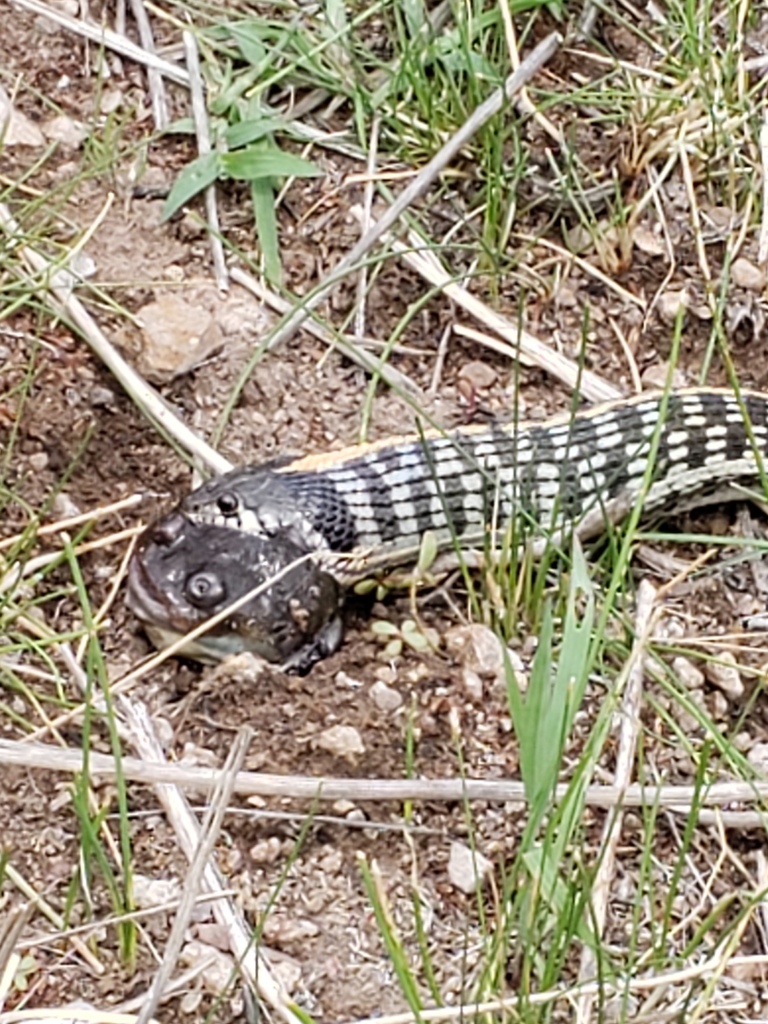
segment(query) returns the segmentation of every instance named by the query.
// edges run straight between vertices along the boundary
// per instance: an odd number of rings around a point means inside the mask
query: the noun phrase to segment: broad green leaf
[[[436,536],[434,531],[426,530],[422,536],[417,567],[417,574],[422,575],[433,565],[438,553],[438,545]]]
[[[398,627],[386,620],[375,620],[371,625],[371,631],[378,636],[395,636],[399,634]]]
[[[230,151],[238,149],[258,140],[271,133],[280,130],[285,127],[283,119],[265,117],[240,122],[229,126],[224,133],[224,137],[227,147]]]
[[[183,117],[173,121],[163,130],[165,134],[194,134],[195,130],[193,117]]]
[[[242,21],[230,25],[228,30],[245,60],[253,66],[260,66],[265,62],[267,55],[267,50],[261,38],[261,29],[257,22],[250,21]]]
[[[181,172],[175,182],[166,200],[163,211],[163,219],[167,220],[179,209],[194,196],[214,182],[219,176],[221,170],[220,163],[221,153],[214,151],[198,157],[187,165]]]
[[[263,178],[251,181],[251,194],[257,235],[263,258],[263,271],[266,278],[274,287],[281,284],[282,274],[273,186],[269,180]]]
[[[276,148],[268,150],[253,148],[247,148],[232,153],[220,154],[222,174],[233,179],[254,181],[259,178],[285,177],[292,176],[302,177],[319,176],[324,172],[310,162],[289,153],[285,153]]]
[[[365,595],[370,593],[379,586],[378,581],[373,578],[368,578],[360,581],[354,585],[353,592],[358,595]]]
[[[553,619],[551,603],[547,602],[544,607],[537,650],[533,661],[527,693],[521,693],[510,665],[506,665],[511,716],[520,747],[520,769],[534,820],[542,815],[556,784],[564,746],[584,694],[590,668],[590,644],[595,615],[595,602],[593,589],[581,547],[574,536],[571,566],[571,576],[563,628],[563,643],[557,659],[553,650]]]

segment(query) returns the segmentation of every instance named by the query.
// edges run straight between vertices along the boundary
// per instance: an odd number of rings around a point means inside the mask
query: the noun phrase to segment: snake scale
[[[346,588],[359,580],[414,561],[429,530],[439,548],[487,549],[513,529],[515,538],[556,540],[574,530],[583,538],[597,536],[642,501],[643,513],[682,509],[732,498],[762,478],[762,458],[768,455],[768,394],[702,388],[641,395],[544,422],[481,425],[390,440],[320,455],[244,467],[205,483],[144,533],[129,571],[129,603],[157,644],[164,645],[240,599],[240,607],[184,650],[190,655],[207,660],[245,649],[301,670],[336,648],[341,640],[340,611]]]

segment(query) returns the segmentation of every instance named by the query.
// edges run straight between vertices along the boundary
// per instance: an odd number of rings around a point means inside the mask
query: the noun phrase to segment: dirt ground
[[[356,778],[457,777],[457,723],[464,770],[472,778],[518,778],[517,753],[504,686],[493,671],[480,676],[479,690],[467,656],[453,647],[385,660],[370,618],[407,619],[408,599],[394,595],[378,606],[354,605],[342,649],[298,679],[245,664],[210,668],[179,660],[168,662],[130,692],[150,708],[171,761],[220,766],[242,724],[255,730],[245,767],[255,771]],[[442,996],[459,1000],[481,968],[484,943],[476,897],[459,892],[446,871],[452,841],[468,839],[464,806],[417,803],[406,842],[401,805],[343,801],[313,809],[320,816],[302,832],[307,807],[291,800],[237,800],[218,847],[219,864],[249,922],[260,922],[273,969],[299,1006],[322,1020],[343,1020],[405,1009],[362,881],[357,856],[376,862],[403,944],[415,948],[414,893],[429,924],[427,939]],[[26,304],[0,322],[0,427],[4,448],[2,537],[23,530],[34,508],[51,520],[136,493],[144,498],[138,507],[97,526],[95,536],[149,520],[190,489],[190,469],[153,430],[103,366],[67,327]],[[183,218],[161,222],[162,199],[136,187],[166,188],[192,153],[188,143],[171,136],[136,150],[151,131],[151,120],[124,116],[119,143],[126,155],[114,167],[70,184],[65,218],[36,214],[46,233],[63,243],[104,215],[86,246],[95,283],[130,313],[167,294],[212,313],[223,333],[223,346],[201,366],[160,388],[173,409],[199,433],[209,437],[233,384],[272,316],[240,287],[222,299],[214,289],[206,240]],[[256,462],[279,454],[323,451],[358,441],[367,377],[362,371],[304,332],[259,362],[224,433],[220,449],[233,463]],[[432,388],[437,342],[456,315],[449,303],[435,297],[408,326],[393,364],[421,388],[423,405],[444,426],[509,416],[515,405],[534,420],[570,407],[569,391],[536,369],[520,368],[454,335],[437,386]],[[78,885],[80,840],[69,775],[4,767],[0,776],[0,835],[13,867],[71,926],[103,921],[114,909],[98,872]],[[587,366],[626,393],[632,392],[631,360],[647,384],[663,382],[672,331],[662,308],[649,315],[574,264],[554,287],[525,290],[525,327],[573,358],[580,350],[588,306]],[[5,1009],[55,1007],[79,998],[100,1007],[127,1008],[150,984],[172,918],[168,911],[144,919],[134,965],[120,958],[115,929],[101,925],[91,949],[99,969],[66,944],[47,940],[29,947],[34,963]],[[363,194],[347,177],[359,168],[339,155],[313,153],[327,176],[293,184],[279,220],[287,286],[302,295],[323,278],[359,236],[349,209]],[[13,16],[0,47],[5,82],[23,80],[14,105],[38,126],[51,116],[43,98],[51,95],[69,118],[88,123],[94,116],[96,83],[83,41],[4,3]],[[187,863],[149,788],[130,783],[131,839],[139,891],[164,881],[172,898],[183,884]],[[740,618],[763,599],[747,570],[709,576],[676,596],[672,621],[684,622],[687,633],[738,633]],[[611,275],[631,297],[689,287],[692,307],[704,306],[704,287],[688,219],[676,223],[674,276],[665,282],[668,263],[636,246]],[[734,313],[733,357],[741,385],[768,388],[764,293],[734,286],[729,297]],[[425,285],[395,259],[386,262],[368,298],[366,334],[385,339]],[[496,866],[513,857],[523,819],[516,805],[472,804],[473,841]],[[139,626],[118,598],[100,634],[109,677],[118,679],[151,650]],[[21,739],[78,694],[51,690],[38,710],[28,693],[0,689],[0,739]],[[208,1012],[219,1021],[243,1019],[239,991],[216,1004],[215,982],[204,972],[161,1007],[161,1021]],[[739,729],[744,752],[766,740],[766,712],[759,699],[743,722],[743,706],[709,684],[702,693],[708,711],[728,730]],[[694,765],[666,735],[663,694],[645,712],[648,735],[658,734],[658,747],[648,752],[660,779],[690,784]],[[85,155],[81,147],[58,146],[25,182],[31,196],[66,187]],[[549,250],[531,244],[514,274],[496,283],[499,309],[517,321],[522,282],[543,279]],[[708,320],[693,313],[687,318],[679,362],[680,383],[696,383],[708,347]],[[105,600],[126,548],[110,546],[81,559],[93,605]],[[401,432],[413,417],[404,401],[380,386],[373,407],[370,438]],[[114,62],[109,85],[121,110],[147,109],[142,72],[127,62]],[[237,187],[220,189],[222,231],[246,251],[255,248]],[[135,360],[140,344],[138,327],[104,304],[89,303],[103,330]],[[65,567],[48,582],[61,591],[41,612],[53,626],[82,618]],[[222,949],[222,936],[204,910],[194,919],[185,948],[186,963]],[[2,185],[19,181],[40,153],[32,147],[13,146],[2,151]],[[744,512],[737,507],[690,517],[685,531],[729,532]],[[453,606],[437,600],[423,607],[427,622],[445,636],[462,624]],[[578,750],[605,690],[597,679],[578,721],[573,750]],[[321,311],[337,324],[355,301],[354,284],[340,288]],[[687,871],[706,874],[713,838],[703,829]],[[362,746],[345,753],[326,742],[335,725],[353,728]],[[584,139],[596,162],[613,160],[617,140]],[[659,822],[659,861],[679,828],[671,817]],[[620,897],[611,903],[608,935],[619,940],[624,924]],[[741,657],[757,671],[767,656],[759,637]],[[6,878],[0,915],[20,904],[23,896]],[[744,863],[751,864],[758,842],[730,836]],[[96,789],[109,821],[117,808],[112,786]],[[60,734],[75,750],[82,744],[81,725],[73,721]],[[48,924],[34,914],[24,935],[44,939]],[[525,228],[534,235],[551,215],[534,209]],[[707,251],[716,276],[725,250],[715,239]],[[723,892],[742,869],[731,862],[717,880]],[[625,833],[625,873],[633,870],[631,820]],[[706,380],[726,384],[726,371],[716,357]],[[762,1007],[762,978],[750,978],[753,1008]],[[170,90],[176,116],[186,115],[186,94]],[[603,817],[596,813],[584,833],[597,841]],[[94,730],[93,748],[109,752],[107,733]],[[744,951],[760,948],[760,935],[744,935]],[[521,635],[517,647],[526,666],[532,652]],[[742,255],[755,263],[755,243],[748,239]],[[665,578],[639,561],[638,572]],[[751,695],[760,676],[744,680]]]

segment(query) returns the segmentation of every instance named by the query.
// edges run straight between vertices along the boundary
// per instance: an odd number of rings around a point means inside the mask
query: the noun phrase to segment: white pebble
[[[710,683],[718,688],[732,701],[742,697],[744,693],[744,686],[737,667],[735,657],[729,650],[720,655],[717,662],[707,662],[705,668],[705,674]]]
[[[744,257],[738,257],[731,266],[731,280],[735,285],[757,293],[762,292],[766,286],[766,274],[762,269]]]
[[[686,657],[682,656],[676,656],[672,663],[672,669],[675,675],[682,684],[689,690],[702,689],[705,679],[704,673]]]
[[[372,700],[378,709],[385,712],[394,712],[402,706],[403,702],[403,698],[400,692],[396,689],[387,685],[384,681],[378,680],[371,687],[370,692]]]
[[[348,760],[354,760],[356,756],[364,754],[365,748],[358,730],[351,726],[336,725],[330,727],[322,732],[317,739],[317,745],[335,756],[344,758]]]
[[[455,841],[451,844],[448,867],[448,875],[452,884],[461,891],[469,895],[475,893],[478,885],[483,883],[491,874],[493,869],[493,863],[476,850],[473,852],[469,847],[462,843]]]

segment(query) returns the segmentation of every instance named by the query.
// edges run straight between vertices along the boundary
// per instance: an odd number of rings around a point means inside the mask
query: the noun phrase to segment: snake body
[[[312,552],[313,557],[273,599],[267,597],[244,629],[239,618],[239,647],[247,646],[248,629],[256,640],[251,646],[277,661],[309,647],[321,656],[333,643],[320,639],[337,619],[344,588],[365,577],[414,561],[428,531],[439,548],[491,546],[503,536],[546,541],[575,530],[583,537],[596,536],[623,517],[641,499],[644,512],[684,508],[734,497],[762,477],[761,458],[768,453],[768,394],[692,388],[668,394],[645,394],[540,423],[471,426],[448,433],[433,432],[330,453],[234,470],[192,492],[172,514],[188,553],[179,559],[179,539],[164,545],[158,531],[139,550],[143,582],[133,584],[133,602],[138,611],[141,586],[152,586],[155,621],[161,604],[173,607],[181,590],[188,599],[191,567],[205,564],[206,548],[240,551],[235,564],[216,568],[220,576],[240,572],[240,583],[287,564],[290,558]],[[264,640],[284,621],[291,601],[295,605],[291,621],[309,623],[278,650]],[[164,580],[163,558],[175,557],[180,566]],[[184,615],[175,615],[176,626],[184,623]]]

